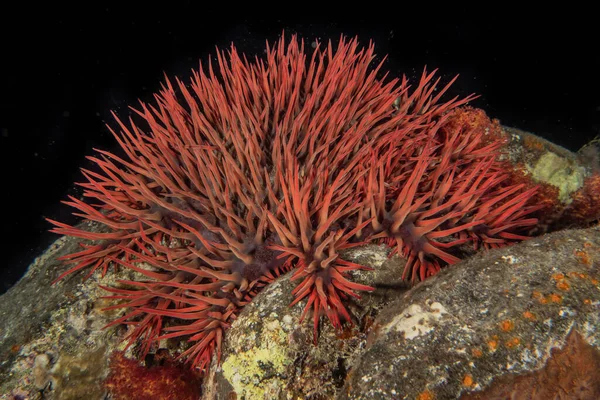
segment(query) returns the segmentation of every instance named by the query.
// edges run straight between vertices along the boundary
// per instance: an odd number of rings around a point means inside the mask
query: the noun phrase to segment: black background
[[[215,46],[226,47],[233,41],[239,50],[252,55],[263,54],[265,40],[276,41],[284,29],[287,34],[297,33],[308,41],[337,39],[341,33],[358,37],[364,45],[373,38],[378,55],[389,54],[385,67],[394,77],[404,73],[412,77],[418,76],[424,66],[439,68],[444,80],[461,73],[451,94],[465,95],[474,92],[482,96],[473,103],[504,124],[540,134],[572,150],[576,150],[599,133],[600,124],[600,62],[597,28],[581,19],[592,10],[581,9],[572,17],[561,11],[556,17],[512,15],[501,16],[488,11],[477,17],[440,15],[433,18],[428,11],[398,11],[372,6],[368,18],[329,17],[296,19],[279,19],[275,17],[247,18],[232,17],[228,11],[210,11],[191,2],[174,1],[150,7],[144,2],[126,6],[107,2],[86,6],[34,6],[19,10],[0,10],[0,39],[2,43],[0,67],[0,184],[3,203],[1,221],[0,294],[23,274],[28,264],[58,236],[46,232],[51,227],[43,218],[48,217],[71,223],[76,222],[67,206],[60,203],[68,195],[81,193],[72,183],[81,180],[80,167],[90,167],[84,156],[93,154],[93,148],[114,149],[115,144],[104,123],[112,124],[111,109],[123,116],[138,99],[150,101],[163,79],[163,74],[187,77],[191,68],[215,53]]]

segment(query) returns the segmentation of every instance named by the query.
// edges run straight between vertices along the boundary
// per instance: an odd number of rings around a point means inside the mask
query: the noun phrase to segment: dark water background
[[[81,192],[72,183],[82,179],[78,168],[90,166],[84,157],[93,153],[92,148],[114,149],[115,144],[104,124],[111,123],[110,109],[124,116],[128,104],[135,104],[138,98],[149,101],[163,80],[163,73],[185,77],[214,51],[215,45],[226,47],[233,41],[239,49],[251,55],[263,53],[265,40],[275,41],[285,28],[286,34],[297,33],[308,40],[338,38],[341,33],[359,37],[364,45],[373,38],[378,54],[390,55],[385,67],[394,77],[403,73],[417,77],[424,65],[439,69],[445,79],[461,74],[450,94],[466,95],[473,92],[482,96],[472,104],[505,124],[539,134],[571,150],[576,150],[600,132],[600,60],[597,29],[580,18],[591,12],[580,8],[573,17],[563,10],[554,17],[535,15],[501,17],[489,11],[478,17],[453,17],[378,9],[373,18],[301,19],[295,21],[264,17],[260,19],[234,18],[229,14],[212,12],[187,1],[151,5],[146,2],[133,6],[107,2],[83,6],[47,6],[25,5],[24,9],[0,10],[0,184],[3,203],[0,222],[0,294],[21,277],[27,267],[57,236],[46,232],[51,227],[42,218],[49,217],[73,224],[77,221],[60,202],[69,194],[76,195]]]

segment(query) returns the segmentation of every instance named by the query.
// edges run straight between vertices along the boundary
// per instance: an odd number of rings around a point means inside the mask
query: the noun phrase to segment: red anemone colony
[[[349,298],[372,288],[352,281],[352,271],[365,267],[339,258],[339,251],[371,241],[385,242],[407,260],[403,278],[414,282],[435,274],[441,267],[458,261],[456,246],[467,243],[490,248],[523,239],[524,230],[537,222],[528,215],[537,208],[527,205],[535,190],[511,184],[498,157],[501,139],[471,129],[449,129],[448,121],[471,97],[439,102],[449,85],[440,88],[434,74],[425,72],[412,87],[406,78],[386,80],[380,65],[373,65],[374,47],[361,48],[356,40],[341,38],[338,46],[317,47],[307,56],[303,43],[294,37],[287,44],[283,38],[272,48],[267,45],[266,59],[249,60],[234,49],[217,54],[218,68],[209,63],[194,72],[190,82],[166,81],[154,104],[141,104],[134,122],[117,120],[119,129],[112,132],[125,154],[121,157],[98,149],[97,171],[84,170],[84,201],[71,197],[68,204],[76,209],[77,215],[105,226],[104,233],[88,232],[53,220],[54,232],[90,240],[79,252],[63,257],[73,267],[59,277],[84,269],[106,273],[111,265],[136,270],[140,280],[121,281],[119,287],[105,287],[119,303],[112,308],[127,308],[126,314],[112,323],[130,325],[130,342],[140,339],[146,352],[157,340],[185,336],[191,345],[183,356],[197,368],[206,369],[215,351],[219,358],[223,334],[242,309],[267,284],[289,270],[293,272],[295,303],[306,302],[303,315],[312,314],[316,336],[320,316],[325,315],[337,329],[351,318],[346,307]]]

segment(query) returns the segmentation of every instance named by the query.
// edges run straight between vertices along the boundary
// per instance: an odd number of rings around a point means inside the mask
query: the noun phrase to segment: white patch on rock
[[[561,308],[558,313],[560,317],[571,317],[577,314],[576,313],[574,310],[573,310],[569,308]]]
[[[510,264],[514,264],[518,262],[518,258],[512,255],[507,255],[509,256],[502,256],[501,258],[506,261]]]
[[[582,335],[586,341],[588,343],[593,346],[598,350],[600,350],[600,336],[597,332],[597,328],[600,324],[600,315],[597,313],[593,313],[589,315],[589,316],[587,321],[583,324],[583,328]]]
[[[389,333],[392,329],[398,332],[403,332],[406,339],[411,340],[419,336],[424,335],[430,332],[434,329],[435,325],[441,318],[443,314],[448,314],[445,308],[440,302],[434,302],[429,305],[426,305],[425,308],[418,304],[413,304],[409,306],[401,313],[392,320],[384,329],[385,333]]]
[[[287,314],[283,316],[283,322],[284,324],[289,326],[290,325],[293,323],[293,319],[291,315]]]

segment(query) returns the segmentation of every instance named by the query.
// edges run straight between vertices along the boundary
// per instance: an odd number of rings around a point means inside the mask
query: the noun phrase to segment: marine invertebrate
[[[72,197],[66,203],[78,210],[75,214],[106,226],[106,233],[92,233],[53,220],[54,232],[96,241],[63,259],[74,266],[59,277],[84,269],[106,273],[112,264],[136,271],[141,279],[121,282],[121,287],[105,287],[113,299],[123,300],[110,308],[127,308],[127,314],[112,323],[131,325],[130,341],[143,340],[145,353],[156,340],[186,336],[191,345],[182,355],[198,368],[205,369],[215,352],[219,358],[223,334],[241,310],[264,286],[283,273],[294,269],[293,279],[299,280],[293,304],[307,299],[304,315],[313,310],[315,337],[322,314],[336,327],[352,319],[346,308],[346,300],[372,288],[352,282],[351,271],[365,267],[340,259],[338,251],[371,240],[384,239],[408,258],[406,277],[417,281],[436,272],[442,265],[459,259],[443,249],[476,240],[494,244],[517,238],[515,231],[536,221],[523,218],[534,209],[524,206],[531,194],[518,186],[505,186],[497,159],[498,139],[484,140],[481,134],[469,129],[445,130],[453,111],[474,97],[439,102],[451,83],[440,89],[434,74],[425,72],[413,89],[406,78],[389,80],[379,77],[381,64],[372,68],[374,45],[359,49],[358,41],[341,38],[335,51],[331,41],[324,50],[318,45],[307,63],[303,42],[293,38],[288,45],[283,37],[273,49],[268,44],[266,60],[249,61],[234,48],[217,54],[218,73],[210,62],[194,72],[190,83],[166,80],[153,105],[143,103],[134,111],[142,122],[123,122],[115,115],[120,130],[111,129],[125,156],[98,149],[99,156],[89,158],[97,164],[99,171],[85,170],[84,196],[96,205]]]
[[[410,138],[402,138],[400,146],[396,144],[379,157],[379,167],[375,158],[366,183],[367,213],[372,216],[372,239],[382,239],[407,258],[403,279],[418,281],[437,273],[442,265],[456,263],[460,258],[446,250],[469,242],[487,248],[502,246],[527,237],[516,233],[536,224],[537,219],[528,217],[542,206],[528,204],[536,189],[521,183],[508,183],[511,175],[505,165],[497,160],[502,141],[496,136],[486,137],[480,130],[482,124],[488,129],[495,127],[486,116],[482,122],[480,112],[463,108],[448,112],[423,133],[409,132]]]

